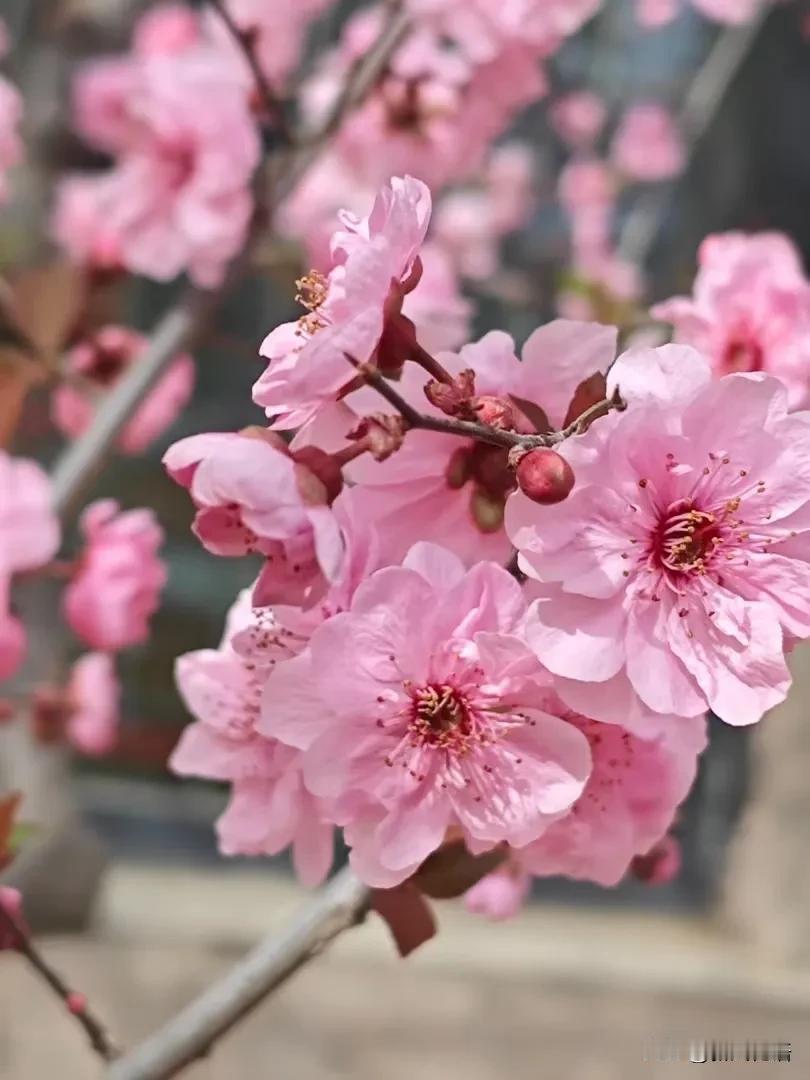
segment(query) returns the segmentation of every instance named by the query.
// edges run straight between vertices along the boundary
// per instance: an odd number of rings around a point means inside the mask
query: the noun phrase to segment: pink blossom
[[[603,101],[591,91],[583,90],[568,93],[553,103],[549,110],[549,118],[552,126],[557,134],[570,148],[578,150],[589,150],[598,138],[605,124],[607,111]]]
[[[28,459],[11,457],[0,449],[0,578],[15,573],[34,570],[51,560],[58,549],[60,541],[59,521],[51,506],[51,491],[48,476],[38,464]]]
[[[15,930],[7,926],[4,920],[0,919],[0,951],[17,949],[19,944],[18,931],[27,937],[28,931],[23,920],[22,895],[17,889],[0,885],[0,907],[15,924]]]
[[[387,559],[398,562],[413,543],[423,538],[446,546],[471,566],[480,559],[508,560],[511,548],[502,527],[504,501],[515,484],[513,471],[507,466],[507,450],[432,432],[417,431],[408,434],[402,449],[384,463],[362,458],[349,467],[349,476],[358,484],[366,518],[377,527]],[[598,371],[605,371],[615,355],[616,332],[613,328],[558,320],[535,331],[526,342],[519,362],[511,337],[501,332],[489,332],[479,342],[465,346],[458,354],[441,354],[440,360],[452,375],[469,368],[475,373],[477,394],[512,397],[540,405],[553,427],[561,427],[578,384]],[[408,365],[398,386],[401,392],[421,410],[433,411],[423,394],[425,374]],[[381,408],[369,390],[348,396],[347,403],[359,412]],[[535,430],[529,419],[521,414],[521,430]]]
[[[345,213],[342,218],[343,228],[334,234],[332,244],[334,264],[327,277],[314,272],[299,282],[301,300],[310,312],[297,323],[284,323],[267,335],[260,352],[271,362],[254,387],[254,400],[273,418],[275,428],[297,428],[315,415],[319,408],[336,399],[337,392],[354,377],[346,353],[363,363],[376,358],[384,334],[400,313],[403,299],[419,280],[418,258],[430,216],[430,193],[424,184],[409,177],[395,178],[379,192],[370,215],[362,220]]]
[[[569,681],[559,692],[570,706],[597,719],[614,720],[641,732],[655,730],[655,722],[639,715],[638,701],[655,713],[694,717],[709,709],[731,724],[750,724],[786,696],[791,679],[784,659],[785,635],[802,638],[810,635],[810,541],[807,508],[810,497],[810,431],[805,414],[788,415],[785,392],[777,380],[760,374],[728,376],[712,383],[707,362],[686,346],[630,350],[611,369],[607,390],[619,387],[631,407],[594,423],[586,434],[559,447],[574,469],[578,483],[567,500],[553,507],[538,507],[518,492],[508,500],[506,527],[538,592],[528,637],[546,667]]]
[[[165,455],[164,464],[174,480],[188,489],[197,510],[193,530],[208,551],[218,555],[241,556],[255,553],[264,557],[264,567],[256,587],[255,600],[259,606],[277,602],[300,604],[339,576],[344,550],[340,527],[329,505],[331,496],[324,483],[311,470],[296,462],[273,436],[216,433],[191,436],[174,444]]]
[[[634,877],[648,885],[656,886],[668,884],[678,876],[682,865],[682,858],[680,845],[676,838],[668,834],[644,855],[636,856],[631,865],[631,871]]]
[[[86,259],[107,236],[114,238],[117,256],[127,269],[166,282],[186,270],[196,284],[207,289],[220,284],[229,260],[242,248],[252,210],[251,177],[259,159],[259,140],[242,81],[223,64],[217,50],[203,45],[176,53],[155,52],[125,60],[101,61],[101,67],[88,67],[80,78],[78,121],[101,148],[115,151],[117,161],[112,171],[97,177],[68,178],[71,188],[57,192],[54,233],[75,260]],[[81,222],[90,218],[94,227],[89,238],[81,232]]]
[[[617,725],[596,722],[559,707],[548,707],[581,730],[588,740],[594,764],[585,789],[568,814],[550,826],[543,836],[518,852],[521,867],[540,877],[560,875],[608,886],[616,885],[626,874],[636,856],[645,855],[659,843],[671,825],[678,806],[685,799],[695,779],[698,758],[706,744],[706,724],[703,716],[691,718],[671,717],[663,734],[645,740]]]
[[[6,173],[21,161],[23,156],[23,145],[18,131],[23,109],[21,96],[14,85],[0,75],[0,205],[6,201],[9,195]]]
[[[119,723],[120,689],[112,657],[106,653],[97,652],[84,655],[73,666],[67,689],[69,706],[69,714],[66,727],[67,739],[75,749],[86,756],[103,756],[112,750],[117,740]]]
[[[149,341],[144,335],[125,327],[110,325],[99,330],[73,347],[67,355],[65,371],[67,378],[54,389],[51,401],[53,423],[69,438],[79,437],[92,421],[100,395],[112,388],[132,363],[136,363]],[[195,367],[191,356],[182,353],[172,362],[124,427],[117,441],[118,448],[125,454],[141,454],[170,426],[188,403],[193,391],[195,379]]]
[[[747,234],[728,233],[709,236],[699,248],[699,268],[691,297],[675,297],[652,308],[654,317],[674,324],[677,341],[696,347],[709,359],[717,376],[737,371],[764,371],[779,377],[787,387],[791,408],[805,407],[810,392],[810,284],[804,275],[798,251],[788,238],[778,233]]]
[[[197,721],[185,729],[170,762],[172,770],[182,776],[194,776],[228,782],[232,786],[230,803],[217,825],[221,852],[227,855],[275,854],[292,844],[295,867],[303,882],[313,885],[324,879],[332,862],[333,828],[325,815],[325,806],[304,788],[301,776],[300,752],[265,737],[257,730],[263,686],[269,670],[293,656],[301,646],[299,637],[285,630],[269,610],[253,611],[249,591],[243,592],[231,610],[224,640],[218,650],[201,650],[180,656],[176,665],[176,681],[184,702]],[[247,635],[251,646],[248,660],[234,649],[235,638]]]
[[[510,859],[501,867],[484,877],[464,894],[464,902],[467,909],[473,913],[484,916],[495,921],[507,920],[519,914],[529,896],[531,888],[531,876],[522,868],[519,859]]]
[[[627,109],[622,117],[611,144],[611,158],[616,167],[631,179],[642,181],[663,181],[678,175],[684,167],[685,153],[681,137],[669,111],[662,106],[654,103],[636,104]]]
[[[81,516],[80,526],[86,544],[79,559],[77,572],[65,591],[63,599],[65,617],[72,630],[94,649],[116,651],[144,642],[148,637],[150,619],[159,606],[160,593],[166,581],[166,570],[157,553],[163,541],[163,533],[150,510],[140,509],[121,512],[115,500],[100,500],[90,505]]]
[[[361,878],[373,886],[390,887],[405,879],[441,844],[449,827],[457,826],[469,843],[481,851],[504,840],[520,846],[538,837],[580,794],[591,766],[587,742],[575,728],[538,708],[547,676],[519,637],[525,607],[519,584],[500,566],[483,562],[466,574],[457,558],[441,548],[422,543],[413,549],[403,566],[379,570],[357,589],[349,610],[334,616],[315,630],[304,653],[273,670],[264,690],[260,731],[305,751],[303,763],[305,786],[319,797],[336,800],[335,815],[352,850],[351,860]]]

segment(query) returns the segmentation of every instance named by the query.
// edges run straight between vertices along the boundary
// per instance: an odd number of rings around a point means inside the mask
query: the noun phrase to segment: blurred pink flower
[[[221,556],[263,555],[265,562],[253,596],[258,607],[273,603],[302,604],[339,576],[344,553],[341,529],[330,507],[331,494],[321,480],[308,468],[294,461],[279,438],[225,433],[211,433],[188,437],[171,446],[163,460],[172,479],[188,489],[197,510],[193,530],[208,551]]]
[[[195,10],[183,3],[164,2],[146,10],[139,18],[133,34],[133,51],[143,56],[158,54],[177,54],[200,43],[201,29]]]
[[[789,416],[785,392],[778,380],[760,374],[732,375],[713,382],[707,362],[686,346],[668,346],[626,352],[611,369],[607,391],[619,387],[630,407],[597,421],[585,434],[559,447],[575,471],[577,486],[563,503],[541,508],[516,492],[506,506],[506,527],[537,595],[527,636],[546,668],[574,682],[558,692],[578,712],[631,727],[630,717],[639,700],[656,713],[695,717],[710,708],[729,724],[750,724],[785,697],[791,681],[784,657],[784,635],[810,637],[810,535],[807,530],[807,507],[810,502],[810,429],[803,414]],[[637,731],[657,731],[647,718]]]
[[[552,127],[560,138],[571,148],[577,150],[589,150],[599,137],[605,124],[607,112],[605,104],[594,92],[585,90],[571,92],[556,100],[549,109],[549,117]]]
[[[458,280],[451,261],[438,244],[428,242],[421,250],[422,275],[416,288],[404,297],[401,313],[413,322],[420,345],[431,353],[458,348],[469,336],[472,317],[472,305],[461,293]]]
[[[694,7],[706,17],[718,22],[732,24],[742,24],[753,18],[764,7],[775,0],[691,0]],[[676,17],[682,5],[681,0],[636,0],[636,14],[640,25],[650,28],[654,28],[666,25]]]
[[[500,258],[500,243],[503,237],[523,224],[532,210],[534,172],[531,152],[521,143],[510,143],[495,149],[489,157],[480,186],[462,188],[451,192],[440,200],[435,210],[433,236],[453,260],[459,273],[473,279],[481,280],[495,274]]]
[[[58,519],[52,508],[50,483],[47,474],[34,461],[11,457],[0,449],[0,679],[8,678],[16,672],[24,658],[26,650],[26,635],[24,626],[13,612],[10,602],[11,578],[16,573],[33,571],[49,562],[57,552],[60,542],[60,528]]]
[[[624,112],[613,138],[611,146],[611,157],[614,164],[620,171],[634,180],[650,182],[670,179],[681,173],[685,160],[685,152],[681,137],[670,112],[662,106],[654,103],[645,103],[632,106]]]
[[[798,250],[786,236],[776,233],[749,234],[729,233],[710,236],[701,245],[698,256],[699,268],[691,297],[674,297],[652,308],[653,317],[674,324],[677,341],[694,346],[708,358],[717,376],[739,371],[763,371],[776,376],[786,385],[791,408],[804,408],[810,399],[810,284],[804,274]]]
[[[313,271],[299,282],[299,294],[308,312],[298,323],[284,323],[267,335],[260,352],[271,362],[254,387],[254,399],[279,428],[297,428],[313,417],[319,409],[335,400],[338,391],[355,377],[346,353],[363,363],[377,359],[385,333],[400,314],[404,297],[417,285],[420,271],[418,259],[430,217],[431,197],[426,185],[410,177],[395,177],[379,192],[369,217],[360,219],[343,212],[341,229],[332,238],[333,265],[327,277]]]
[[[126,327],[111,325],[102,328],[72,348],[66,358],[65,374],[67,378],[56,387],[51,397],[51,413],[54,425],[69,438],[78,438],[92,422],[100,398],[115,385],[132,363],[136,363],[149,341],[144,335]],[[118,448],[125,454],[141,454],[170,427],[191,398],[195,380],[195,367],[191,356],[182,353],[171,363],[123,428],[117,442]]]
[[[120,718],[120,689],[112,657],[108,653],[95,652],[83,655],[73,666],[67,689],[69,713],[65,731],[68,741],[76,750],[87,756],[104,756],[112,750],[117,740]]]
[[[495,3],[491,0],[407,0],[409,8],[415,16],[430,22],[453,40],[476,62],[488,60],[498,51],[511,44],[518,43],[525,44],[540,55],[548,55],[556,51],[566,37],[577,32],[599,9],[602,0],[512,0],[506,3]]]
[[[558,180],[558,195],[560,203],[570,220],[572,233],[572,246],[575,262],[588,255],[603,253],[609,246],[616,195],[616,182],[612,170],[605,162],[595,157],[577,157],[568,162],[561,171]]]
[[[587,742],[574,727],[544,712],[539,704],[547,676],[518,636],[525,609],[519,584],[500,566],[484,562],[468,572],[450,552],[422,543],[410,552],[403,566],[379,570],[358,588],[349,611],[334,615],[314,631],[307,649],[294,660],[275,667],[266,685],[259,730],[304,751],[304,783],[315,795],[335,802],[335,819],[343,825],[355,870],[366,883],[386,888],[405,880],[440,843],[453,825],[480,851],[505,840],[520,846],[537,837],[581,792],[591,766]]]
[[[91,141],[116,155],[116,166],[98,177],[66,178],[58,191],[53,232],[74,260],[91,257],[103,236],[105,251],[114,240],[116,257],[126,269],[166,282],[186,270],[198,286],[211,289],[220,283],[228,263],[242,247],[252,210],[251,177],[260,157],[259,139],[243,84],[222,60],[217,50],[204,44],[177,52],[152,52],[88,64],[77,82],[77,122]],[[93,226],[89,239],[81,229],[88,219]]]
[[[60,527],[58,518],[52,508],[50,481],[43,469],[35,461],[11,457],[0,449],[0,577],[19,572],[34,570],[50,561],[57,552],[60,542]]]
[[[324,811],[324,805],[303,787],[299,752],[261,735],[257,729],[263,687],[271,668],[292,658],[305,642],[284,629],[269,610],[253,611],[250,590],[244,591],[232,607],[223,641],[218,650],[201,650],[178,657],[175,676],[182,698],[196,722],[185,729],[169,763],[176,774],[230,782],[231,802],[217,824],[220,849],[226,855],[275,854],[292,844],[295,868],[304,884],[316,885],[326,876],[333,858],[333,828]],[[234,639],[248,634],[253,644],[248,660],[234,649]]]
[[[79,559],[77,572],[65,590],[63,601],[65,617],[72,630],[93,649],[116,651],[144,642],[148,637],[150,619],[158,608],[160,593],[166,581],[166,570],[157,553],[164,539],[163,533],[150,510],[140,509],[121,512],[115,500],[100,500],[90,505],[81,516],[80,527],[86,544]]]
[[[18,129],[22,116],[23,108],[22,99],[17,88],[0,75],[0,205],[6,201],[9,195],[6,177],[7,172],[21,161],[23,156],[23,145]]]

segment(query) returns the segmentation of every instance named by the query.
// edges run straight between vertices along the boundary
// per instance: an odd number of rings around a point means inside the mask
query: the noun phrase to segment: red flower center
[[[685,500],[679,500],[669,506],[660,519],[652,538],[651,553],[661,567],[671,572],[704,574],[715,552],[724,540],[723,531],[716,514],[699,509]]]

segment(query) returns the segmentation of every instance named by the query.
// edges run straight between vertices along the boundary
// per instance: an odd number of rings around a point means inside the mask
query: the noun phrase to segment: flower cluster
[[[75,174],[61,180],[54,215],[54,234],[73,260],[95,268],[119,267],[166,282],[184,271],[201,287],[214,287],[221,281],[228,263],[243,247],[253,208],[251,180],[260,158],[260,135],[250,107],[250,83],[240,62],[233,62],[230,41],[225,58],[219,39],[206,34],[191,10],[170,6],[147,14],[137,29],[130,54],[89,62],[75,81],[74,112],[76,128],[89,145],[113,157],[115,167],[100,174]]]
[[[194,718],[172,759],[176,771],[229,782],[232,800],[218,827],[224,853],[274,853],[291,843],[304,881],[318,881],[330,866],[333,830],[341,828],[356,872],[375,889],[416,880],[449,843],[491,858],[467,903],[498,918],[517,909],[533,877],[561,874],[612,886],[629,872],[654,882],[675,873],[678,852],[669,830],[694,779],[710,709],[729,724],[751,724],[784,698],[791,682],[784,655],[794,641],[810,636],[810,414],[793,411],[776,360],[728,367],[684,344],[632,348],[617,357],[617,331],[596,323],[557,320],[532,332],[518,357],[511,337],[496,330],[454,352],[431,352],[404,307],[420,278],[432,201],[426,185],[406,175],[383,186],[366,218],[343,213],[331,241],[331,265],[298,281],[302,319],[273,329],[261,349],[269,364],[253,393],[274,428],[296,432],[288,445],[269,427],[194,436],[169,449],[165,466],[193,498],[198,539],[215,555],[257,557],[257,583],[233,608],[221,648],[180,657],[177,683]],[[770,281],[753,335],[784,307],[780,341],[798,337],[805,287],[793,256],[773,240],[730,237],[707,244],[724,288],[698,282],[695,300],[667,304],[690,330],[708,297],[728,307],[757,270]]]

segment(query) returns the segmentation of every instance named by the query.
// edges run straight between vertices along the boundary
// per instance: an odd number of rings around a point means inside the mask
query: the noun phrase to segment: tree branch
[[[254,79],[258,93],[265,108],[277,131],[285,143],[291,144],[293,140],[283,108],[260,63],[255,46],[256,42],[255,34],[240,28],[231,15],[224,0],[208,0],[209,5],[213,8],[242,52]]]
[[[164,1027],[131,1052],[118,1059],[107,1071],[107,1080],[166,1080],[209,1051],[216,1041],[247,1015],[269,994],[281,985],[306,963],[318,955],[345,930],[362,922],[370,906],[370,890],[357,879],[348,867],[334,877],[287,931],[279,937],[268,937],[239,962],[218,982],[211,986]]]
[[[0,922],[14,941],[14,950],[22,956],[36,973],[56,995],[84,1030],[93,1049],[104,1061],[111,1062],[118,1056],[119,1052],[103,1025],[94,1015],[88,1007],[84,996],[72,990],[49,964],[32,942],[29,935],[12,913],[0,902]]]
[[[506,449],[517,447],[526,450],[552,447],[558,445],[567,439],[583,432],[591,421],[611,411],[622,411],[625,405],[618,393],[595,403],[563,429],[540,434],[523,434],[512,431],[502,430],[477,422],[430,415],[421,413],[402,397],[391,382],[372,364],[361,364],[348,354],[344,354],[347,359],[364,378],[402,417],[410,429],[427,430],[479,441]]]

